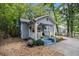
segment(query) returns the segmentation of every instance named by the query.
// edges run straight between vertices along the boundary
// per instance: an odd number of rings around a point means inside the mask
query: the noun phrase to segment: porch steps
[[[52,42],[52,40],[45,39],[44,41],[44,45],[51,45],[55,42]]]

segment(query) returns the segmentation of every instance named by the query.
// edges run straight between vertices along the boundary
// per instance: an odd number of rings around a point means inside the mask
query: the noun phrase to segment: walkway
[[[65,54],[63,55],[70,56],[79,56],[79,39],[75,39],[66,37],[63,38],[66,39],[66,40],[59,42],[54,45],[49,46],[52,48],[50,49],[54,49],[63,53]]]

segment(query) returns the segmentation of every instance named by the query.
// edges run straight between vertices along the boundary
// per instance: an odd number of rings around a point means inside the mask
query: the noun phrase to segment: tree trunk
[[[21,27],[20,16],[18,18],[18,37],[21,37]]]
[[[67,36],[71,35],[68,33],[70,32],[69,27],[69,18],[67,21]]]
[[[73,20],[71,20],[71,37],[73,37]]]
[[[55,12],[54,3],[53,5],[53,9],[52,7],[53,10],[54,18],[56,21],[57,22],[57,17]],[[56,23],[57,34],[59,35],[59,31],[58,24]]]
[[[65,16],[67,16],[67,35],[69,38],[70,34],[70,18],[71,20],[70,15],[70,6],[71,5],[67,4],[68,8],[66,13],[67,13],[69,14]]]
[[[74,12],[73,7],[74,9],[73,4],[70,4],[70,9],[69,7],[70,11],[70,33],[72,38],[73,36],[73,28],[74,30],[73,26],[74,16]],[[72,9],[72,10],[71,11],[71,9]]]

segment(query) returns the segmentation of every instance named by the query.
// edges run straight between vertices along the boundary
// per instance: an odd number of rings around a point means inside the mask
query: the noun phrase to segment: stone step
[[[55,42],[53,42],[50,40],[44,40],[44,45],[50,45],[54,43]]]

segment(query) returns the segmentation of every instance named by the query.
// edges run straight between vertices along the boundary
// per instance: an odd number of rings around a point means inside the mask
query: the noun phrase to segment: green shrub
[[[45,37],[43,36],[41,36],[41,39]]]
[[[35,40],[36,39],[32,39],[28,40],[27,46],[32,47],[37,46],[44,45],[44,43],[41,39]]]
[[[44,42],[40,39],[39,38],[36,42],[36,44],[37,46],[44,45]]]
[[[33,43],[33,45],[36,45],[36,40],[34,39],[32,39]]]

